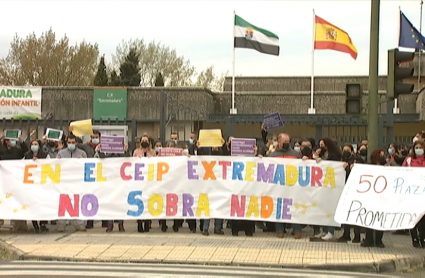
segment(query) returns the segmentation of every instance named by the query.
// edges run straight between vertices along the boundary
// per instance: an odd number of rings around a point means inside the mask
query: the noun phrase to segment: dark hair
[[[306,140],[310,142],[312,147],[315,147],[316,145],[315,139],[313,138],[306,138]]]
[[[148,139],[149,137],[149,143],[151,146],[151,148],[153,148],[155,143],[155,140],[151,137],[149,135]]]
[[[367,151],[368,147],[368,146],[364,144],[360,144],[357,149],[359,152],[360,150],[360,149],[363,145],[366,149]]]
[[[418,145],[418,144],[422,146],[423,149],[425,149],[425,144],[423,140],[421,139],[420,139],[416,141],[415,142],[412,147],[411,156],[412,158],[416,159],[416,154],[414,150],[416,145]]]
[[[384,151],[383,149],[377,149],[373,150],[370,156],[371,164],[376,165],[378,164],[379,158],[381,156],[381,152],[385,152]]]
[[[98,130],[93,129],[92,133],[94,134],[92,135],[99,135],[100,138],[101,136],[101,132]]]
[[[335,144],[333,140],[329,138],[323,138],[322,141],[323,141],[328,153],[328,158],[330,158],[333,160],[341,160],[341,148]]]
[[[345,145],[344,143],[343,150],[345,147],[349,147],[352,153],[353,151],[354,153],[354,148],[352,144],[346,143]]]
[[[77,142],[77,137],[75,136],[76,135],[70,134],[66,137],[66,141],[70,140],[69,139],[73,140],[74,138]]]
[[[390,144],[389,143],[388,148],[390,148],[390,146],[394,146],[393,147],[395,151],[395,153],[398,153],[399,151],[399,146],[395,144]]]

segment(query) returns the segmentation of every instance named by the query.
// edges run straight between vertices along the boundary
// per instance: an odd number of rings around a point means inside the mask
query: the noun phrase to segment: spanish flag
[[[347,32],[346,32],[332,24],[317,16],[315,16],[315,36],[314,49],[325,49],[348,53],[355,59],[357,58],[357,50]]]

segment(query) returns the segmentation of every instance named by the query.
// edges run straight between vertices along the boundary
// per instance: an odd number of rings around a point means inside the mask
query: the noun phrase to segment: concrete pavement
[[[279,267],[318,269],[365,272],[384,272],[403,271],[418,267],[424,267],[425,250],[412,248],[409,236],[385,234],[384,241],[386,248],[362,248],[357,244],[347,243],[309,242],[312,231],[308,226],[304,231],[304,239],[296,240],[289,235],[282,239],[277,239],[273,233],[265,233],[258,231],[251,237],[245,237],[241,232],[239,237],[232,237],[229,229],[225,229],[225,235],[216,235],[204,236],[199,233],[194,234],[190,233],[185,223],[177,234],[171,230],[163,234],[158,227],[157,221],[153,221],[153,229],[148,233],[137,233],[135,220],[125,222],[126,232],[122,233],[116,231],[107,234],[98,222],[95,228],[86,232],[73,232],[73,227],[67,227],[68,233],[55,233],[55,226],[50,226],[50,232],[46,234],[13,234],[4,229],[0,229],[0,242],[3,247],[13,250],[17,258],[25,260],[52,260],[111,262],[206,264]]]

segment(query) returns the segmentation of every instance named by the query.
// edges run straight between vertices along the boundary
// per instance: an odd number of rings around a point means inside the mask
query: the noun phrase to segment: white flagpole
[[[420,49],[418,49],[418,90],[420,90],[421,78],[421,65],[422,63],[421,58],[421,54],[422,50]],[[421,0],[420,7],[420,30],[419,30],[422,35],[422,16],[423,4],[423,0]]]
[[[233,39],[232,37],[233,45],[233,58],[232,65],[233,69],[232,82],[232,107],[230,111],[230,114],[238,114],[236,113],[235,104],[235,47],[234,43],[235,39],[235,19],[236,15],[234,10],[233,15]]]
[[[315,16],[315,12],[313,8],[313,33],[312,44],[311,63],[311,87],[310,98],[311,96],[310,103],[310,107],[308,110],[308,114],[315,114],[314,101],[314,64],[315,44],[315,37],[316,33],[315,32],[316,27]]]

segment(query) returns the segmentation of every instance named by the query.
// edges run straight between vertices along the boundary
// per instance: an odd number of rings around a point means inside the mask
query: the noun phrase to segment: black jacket
[[[45,159],[47,157],[48,153],[44,152],[41,148],[37,153],[36,157],[39,159]],[[29,151],[25,153],[24,158],[25,159],[33,159],[34,155],[34,154],[30,149]]]
[[[0,148],[0,159],[3,160],[16,160],[23,159],[25,155],[25,153],[29,151],[29,149],[26,143],[25,142],[21,142],[23,143],[20,143],[20,147],[15,147],[7,148],[3,145],[1,143]]]

